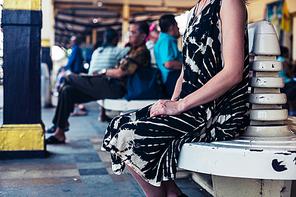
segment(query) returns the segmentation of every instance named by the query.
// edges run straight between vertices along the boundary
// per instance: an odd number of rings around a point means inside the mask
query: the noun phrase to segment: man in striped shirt
[[[90,67],[88,73],[88,74],[93,75],[97,74],[99,72],[103,69],[108,69],[116,66],[116,65],[124,55],[128,52],[129,48],[130,47],[121,48],[117,47],[118,42],[119,38],[117,33],[115,30],[111,29],[107,29],[104,33],[104,40],[103,44],[94,51],[91,58]]]
[[[126,93],[126,87],[128,79],[137,69],[150,66],[150,53],[145,44],[145,40],[149,34],[149,25],[145,22],[137,22],[130,25],[129,42],[130,48],[127,54],[121,59],[117,68],[102,69],[100,72],[95,71],[91,73],[93,75],[83,76],[72,74],[66,77],[59,93],[58,103],[53,120],[53,124],[56,125],[53,135],[46,139],[46,144],[60,144],[65,143],[66,136],[65,135],[65,129],[69,127],[68,119],[71,112],[73,111],[75,103],[81,103],[108,98],[122,98]]]

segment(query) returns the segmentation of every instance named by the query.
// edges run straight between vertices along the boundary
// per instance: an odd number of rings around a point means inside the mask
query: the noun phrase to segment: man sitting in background
[[[171,97],[173,93],[175,86],[177,80],[180,74],[182,66],[182,54],[179,50],[177,44],[177,40],[180,36],[179,29],[174,15],[168,14],[170,15],[163,15],[159,20],[159,24],[161,31],[159,38],[156,43],[154,47],[154,53],[156,62],[158,67],[161,71],[162,75],[162,79],[165,86],[166,96]]]
[[[145,22],[137,22],[130,25],[129,44],[131,47],[127,55],[121,59],[118,68],[104,69],[92,76],[83,76],[72,74],[66,77],[63,86],[62,86],[59,94],[58,103],[54,117],[52,122],[57,126],[53,135],[46,140],[46,144],[58,144],[65,143],[65,128],[69,127],[68,119],[70,114],[73,110],[75,103],[81,103],[108,98],[122,98],[126,93],[126,86],[128,78],[139,68],[150,66],[150,54],[145,45],[146,38],[149,34],[149,25]]]
[[[89,75],[96,75],[104,69],[107,69],[115,67],[116,65],[125,54],[129,51],[130,47],[121,48],[117,47],[116,47],[118,43],[119,39],[118,35],[116,31],[112,29],[107,29],[104,33],[104,40],[103,44],[94,51],[91,58],[90,64],[90,68],[88,72]],[[105,110],[104,108],[100,106],[100,113],[98,119],[100,121],[105,121],[109,122],[111,120],[110,118],[106,116]]]
[[[122,48],[117,47],[118,41],[119,40],[118,33],[113,29],[108,28],[110,29],[105,30],[104,33],[104,38],[103,42],[101,46],[96,48],[93,53],[91,58],[90,67],[88,71],[89,76],[90,75],[97,75],[101,70],[105,69],[114,68],[116,65],[124,55],[126,55],[129,50],[129,48],[130,47]],[[74,110],[71,114],[71,116],[83,115],[87,115],[87,110],[85,108],[82,104],[79,104]],[[107,121],[110,119],[106,116],[105,112],[105,109],[102,107],[100,107],[99,121]],[[56,125],[53,126],[47,130],[47,133],[54,133],[56,129]]]

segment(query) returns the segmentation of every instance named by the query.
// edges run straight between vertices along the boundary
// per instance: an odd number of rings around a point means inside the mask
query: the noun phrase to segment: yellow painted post
[[[86,44],[89,44],[90,42],[90,35],[86,35]]]
[[[3,37],[3,62],[4,78],[3,82],[4,94],[3,119],[3,124],[0,130],[0,159],[21,158],[28,158],[45,157],[46,148],[44,138],[44,131],[41,118],[40,75],[40,61],[41,39],[42,17],[41,4],[41,0],[4,0],[3,5],[2,17]],[[48,44],[46,40],[42,44]]]
[[[123,37],[127,34],[124,34],[128,31],[129,25],[130,9],[130,8],[129,4],[124,3],[126,4],[123,5],[122,18],[123,18],[122,25],[122,40],[124,43],[125,39],[124,41],[125,37]]]
[[[92,43],[93,45],[96,44],[97,40],[97,32],[95,28],[93,28],[92,31]]]

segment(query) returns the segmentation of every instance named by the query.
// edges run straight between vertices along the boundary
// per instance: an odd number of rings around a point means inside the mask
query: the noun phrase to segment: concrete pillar
[[[51,0],[42,0],[42,24],[44,24],[41,30],[41,36],[42,40],[41,43],[42,51],[41,62],[45,62],[48,66],[48,69],[50,73],[52,69],[51,50],[51,46],[55,45],[54,44],[54,14],[53,1]]]
[[[126,4],[123,5],[122,18],[123,18],[122,25],[122,41],[126,41],[124,40],[125,38],[125,34],[128,30],[129,26],[130,8],[129,4],[124,3]]]
[[[2,16],[3,38],[3,53],[4,65],[3,63],[4,77],[3,83],[4,89],[3,125],[0,129],[0,159],[17,158],[26,158],[45,157],[44,131],[42,126],[41,115],[40,80],[40,62],[41,40],[42,15],[41,8],[41,0],[4,0]]]

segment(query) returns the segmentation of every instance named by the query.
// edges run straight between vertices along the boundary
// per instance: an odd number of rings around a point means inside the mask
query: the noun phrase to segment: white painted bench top
[[[263,179],[286,180],[296,180],[296,137],[291,138],[279,138],[275,140],[260,141],[243,139],[219,142],[205,143],[185,143],[182,148],[179,159],[178,167],[192,171],[215,175],[222,176],[244,178]]]
[[[108,110],[118,111],[123,112],[121,111],[126,111],[135,110],[143,107],[156,102],[158,100],[131,100],[129,101],[125,99],[121,98],[122,99],[108,99],[98,100],[97,103],[103,107]]]

